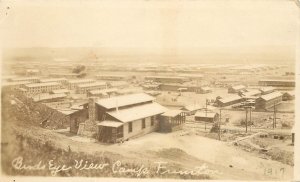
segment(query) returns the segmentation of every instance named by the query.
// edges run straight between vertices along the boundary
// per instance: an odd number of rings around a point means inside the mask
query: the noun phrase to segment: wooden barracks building
[[[36,83],[26,84],[24,85],[24,89],[26,89],[27,93],[31,94],[44,93],[51,92],[49,91],[60,89],[62,85],[60,83],[56,82],[47,82],[45,83]]]
[[[120,96],[109,98],[101,99],[97,101],[96,98],[90,98],[88,103],[85,104],[84,108],[88,108],[88,118],[86,121],[79,124],[71,121],[70,126],[70,131],[77,134],[82,135],[94,137],[102,142],[109,143],[113,143],[126,140],[130,138],[136,137],[155,131],[159,130],[159,116],[167,110],[167,109],[155,102],[153,97],[143,93],[139,93],[137,94],[133,94]]]
[[[255,109],[258,110],[265,110],[270,108],[274,106],[275,105],[279,104],[282,100],[282,94],[279,92],[275,92],[265,95],[263,95],[257,99],[256,98],[255,105]]]

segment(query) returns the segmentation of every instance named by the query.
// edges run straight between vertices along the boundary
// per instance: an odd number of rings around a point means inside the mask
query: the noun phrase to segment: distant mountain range
[[[82,61],[95,60],[104,61],[125,62],[123,61],[142,63],[148,62],[159,63],[189,63],[202,64],[200,63],[209,64],[222,64],[226,63],[235,64],[256,64],[260,63],[265,64],[281,64],[285,63],[290,64],[295,64],[295,54],[296,50],[292,47],[278,46],[269,46],[267,47],[253,47],[243,48],[225,47],[211,48],[207,47],[201,48],[186,49],[184,55],[175,49],[166,49],[157,51],[155,50],[147,50],[140,48],[116,48],[112,49],[108,48],[88,47],[65,47],[53,48],[45,47],[23,48],[8,48],[3,50],[3,60],[20,59],[24,60],[29,59],[49,61],[55,58],[64,58],[76,61]]]

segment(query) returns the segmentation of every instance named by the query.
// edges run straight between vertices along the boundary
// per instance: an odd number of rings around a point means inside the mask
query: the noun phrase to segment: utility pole
[[[219,120],[218,131],[218,135],[220,141],[221,139],[221,117],[222,119],[221,114],[221,107],[220,110],[220,114],[219,118],[220,116]]]
[[[247,129],[248,125],[247,127],[248,123],[247,121],[248,119],[248,109],[249,108],[245,107],[246,115],[245,126],[246,124],[246,132],[247,134],[247,130],[248,128]]]
[[[206,127],[207,113],[207,100],[206,98],[206,102],[205,113],[205,130],[206,132]]]
[[[251,132],[252,121],[251,117],[252,113],[252,107],[250,105],[250,130]]]
[[[276,116],[277,118],[276,113],[276,104],[274,107],[275,112],[274,110],[274,113],[275,117],[274,115],[275,121],[275,129],[277,126],[277,122],[276,118],[277,120]]]
[[[276,128],[276,107],[275,102],[273,108],[274,108],[273,119],[273,129]]]

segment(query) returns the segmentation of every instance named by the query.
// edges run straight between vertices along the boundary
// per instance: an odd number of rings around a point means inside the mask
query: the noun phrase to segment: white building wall
[[[155,125],[151,126],[151,117],[147,117],[145,121],[145,125],[146,127],[142,129],[142,119],[138,120],[132,121],[132,132],[129,133],[128,131],[129,123],[125,123],[123,126],[123,139],[125,140],[129,138],[132,138],[144,135],[148,133],[150,133],[157,130],[158,128],[158,120],[156,119],[154,119],[154,124]]]

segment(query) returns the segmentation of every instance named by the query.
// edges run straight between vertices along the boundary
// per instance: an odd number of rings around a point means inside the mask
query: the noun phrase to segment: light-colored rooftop
[[[136,104],[146,102],[155,100],[154,99],[154,98],[144,93],[136,93],[138,94],[133,94],[118,96],[110,98],[102,99],[101,99],[95,103],[102,106],[106,108],[107,109],[116,108],[117,106],[119,107]]]
[[[29,87],[38,87],[45,86],[49,86],[62,85],[60,83],[56,82],[46,82],[44,83],[35,83],[27,84],[24,86]]]
[[[67,109],[58,109],[58,111],[66,115],[69,115],[74,113],[78,111],[79,110]]]
[[[81,88],[85,88],[99,86],[106,86],[106,83],[104,82],[95,82],[91,83],[87,83],[79,84],[78,87]]]
[[[116,128],[123,125],[123,123],[122,122],[114,121],[104,120],[106,121],[103,121],[96,124],[99,126],[114,127]]]
[[[237,90],[243,89],[247,88],[243,85],[235,85],[237,86],[233,86],[230,88]]]
[[[143,91],[144,90],[133,88],[127,88],[125,89],[118,89],[117,92],[119,94],[127,94],[142,93]]]
[[[192,105],[187,105],[183,107],[183,110],[192,111],[198,110],[202,108],[202,106],[198,104],[190,104]]]
[[[23,88],[19,88],[20,91],[27,91],[27,89]]]
[[[295,82],[295,80],[289,79],[291,80],[285,79],[263,79],[258,81],[263,82]]]
[[[50,75],[54,75],[65,76],[77,76],[81,74],[76,73],[50,73]]]
[[[71,91],[67,89],[58,89],[56,90],[52,90],[51,92],[55,94],[62,93],[68,93]]]
[[[54,82],[61,81],[65,81],[68,79],[64,78],[47,78],[45,79],[41,79],[38,81],[43,82]]]
[[[25,71],[30,72],[40,72],[40,70],[38,69],[28,69]]]
[[[295,91],[294,90],[292,91],[288,91],[282,92],[283,94],[287,94],[291,96],[295,96]]]
[[[103,94],[108,93],[115,92],[119,89],[113,88],[109,88],[111,89],[107,89],[95,90],[90,90],[89,93],[92,94]]]
[[[150,104],[145,104],[131,107],[129,108],[117,110],[111,112],[107,112],[107,114],[111,115],[113,117],[122,122],[127,122],[134,121],[140,119],[142,119],[148,117],[153,116],[164,113],[167,109],[164,107],[156,103],[148,103]]]
[[[273,87],[263,87],[259,89],[261,90],[259,91],[264,92],[273,91],[276,89]]]
[[[116,78],[123,77],[121,78],[125,77],[129,77],[129,75],[118,75],[110,74],[112,75],[106,74],[108,75],[104,74],[106,75],[96,75],[96,77],[107,78],[111,77],[112,78]]]
[[[147,79],[151,78],[149,79],[154,78],[155,79],[156,78],[161,79],[159,78],[166,79],[184,79],[184,77],[174,76],[147,76],[145,77],[146,79],[149,78]]]
[[[68,80],[67,82],[72,84],[76,83],[74,84],[78,83],[82,83],[93,82],[96,80],[90,79],[72,79],[74,80]]]
[[[207,87],[201,87],[202,90],[211,90],[211,88],[206,86]]]
[[[260,90],[250,90],[252,91],[245,92],[244,91],[243,96],[247,97],[250,96],[254,96],[262,93],[261,92]]]
[[[214,118],[217,113],[213,112],[207,112],[207,113],[204,111],[197,111],[195,115],[195,117],[201,117]]]
[[[18,81],[14,82],[2,82],[2,86],[14,86],[19,85],[28,84],[31,82],[27,81]]]
[[[218,100],[223,103],[227,103],[233,101],[241,99],[243,97],[241,97],[237,95],[234,95],[226,97]]]
[[[116,81],[108,83],[113,87],[122,86],[130,85],[127,83],[129,82],[124,81]]]
[[[182,77],[195,78],[200,78],[205,77],[201,74],[181,74],[178,76]]]
[[[35,101],[40,101],[47,100],[51,99],[62,98],[66,97],[66,95],[62,93],[63,94],[42,94],[34,96],[33,99]]]
[[[279,92],[272,92],[272,93],[264,95],[259,98],[261,98],[267,101],[281,96],[283,95]]]
[[[181,110],[169,110],[165,112],[161,115],[163,116],[170,117],[175,117],[179,115],[184,111]]]

